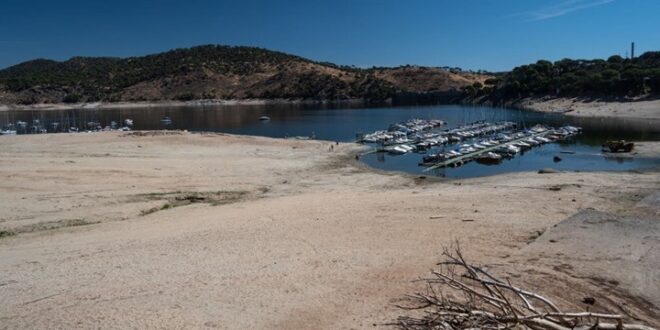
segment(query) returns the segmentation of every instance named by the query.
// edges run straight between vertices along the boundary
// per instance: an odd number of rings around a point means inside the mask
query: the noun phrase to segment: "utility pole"
[[[633,41],[631,44],[631,59],[634,59],[635,55],[635,44]]]

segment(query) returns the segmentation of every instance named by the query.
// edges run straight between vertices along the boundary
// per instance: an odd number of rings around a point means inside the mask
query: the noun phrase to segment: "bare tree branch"
[[[399,317],[395,325],[402,329],[419,330],[433,329],[446,330],[488,329],[496,330],[513,329],[548,330],[657,330],[647,326],[638,324],[625,324],[623,315],[589,312],[563,312],[548,298],[533,292],[516,287],[509,280],[503,281],[482,268],[468,263],[460,251],[460,246],[457,241],[455,251],[443,250],[446,261],[439,263],[440,270],[432,272],[436,277],[424,280],[428,286],[428,293],[411,295],[406,297],[415,305],[399,307],[413,314]],[[616,323],[601,323],[600,320],[610,320]],[[463,296],[463,299],[447,298]]]

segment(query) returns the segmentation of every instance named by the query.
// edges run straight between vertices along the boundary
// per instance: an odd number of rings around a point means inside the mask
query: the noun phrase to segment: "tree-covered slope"
[[[564,59],[553,63],[545,60],[540,60],[533,64],[516,67],[510,72],[493,79],[485,81],[485,87],[480,90],[481,86],[466,87],[467,93],[485,95],[493,101],[506,101],[529,97],[547,96],[568,97],[627,97],[660,96],[660,52],[648,52],[634,59],[625,59],[616,55],[607,59],[583,60]]]

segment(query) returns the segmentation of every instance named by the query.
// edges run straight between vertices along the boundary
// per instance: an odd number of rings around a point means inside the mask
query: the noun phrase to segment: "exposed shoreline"
[[[612,101],[586,100],[578,98],[525,98],[506,105],[523,110],[551,113],[556,113],[568,116],[590,118],[616,118],[646,120],[660,121],[660,99],[652,100],[628,101]]]
[[[165,101],[107,102],[77,103],[54,103],[23,105],[14,104],[8,105],[0,105],[0,112],[7,111],[33,111],[56,110],[89,109],[114,109],[137,108],[171,107],[210,106],[234,106],[243,105],[250,106],[273,105],[312,105],[316,104],[327,105],[338,105],[357,106],[369,104],[371,103],[364,99],[329,100],[279,99],[236,99],[232,100],[216,99],[200,99],[202,100],[180,101],[169,100]]]
[[[660,208],[648,198],[660,190],[660,172],[565,172],[553,174],[515,173],[468,179],[442,180],[370,170],[352,158],[361,146],[343,142],[329,151],[329,142],[170,131],[121,133],[30,135],[3,137],[0,142],[0,230],[18,232],[0,239],[0,319],[9,328],[42,327],[71,328],[115,327],[166,328],[253,328],[298,329],[314,324],[321,329],[353,328],[368,329],[391,321],[403,312],[393,307],[398,298],[424,288],[412,280],[424,277],[440,258],[441,249],[460,239],[465,256],[526,288],[556,299],[560,306],[581,311],[583,296],[596,297],[595,312],[606,309],[630,315],[658,327],[660,299],[656,273],[660,266],[651,252],[657,230],[627,225],[620,246],[613,247],[613,240],[592,239],[580,258],[573,255],[578,239],[565,237],[577,228],[598,237],[604,225],[563,221],[573,214],[589,209],[623,216],[650,217]],[[643,142],[638,147],[640,154],[660,156],[660,142]]]

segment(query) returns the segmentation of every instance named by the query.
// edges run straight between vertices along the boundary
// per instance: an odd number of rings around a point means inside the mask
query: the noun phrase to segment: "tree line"
[[[592,97],[597,98],[655,96],[660,96],[660,52],[648,52],[634,59],[625,59],[617,55],[611,56],[607,59],[582,60],[564,59],[554,62],[540,60],[535,63],[516,67],[511,71],[486,80],[484,84],[477,83],[464,89],[465,93],[472,96],[483,96],[494,101],[506,101],[529,97],[545,96],[572,97]]]

